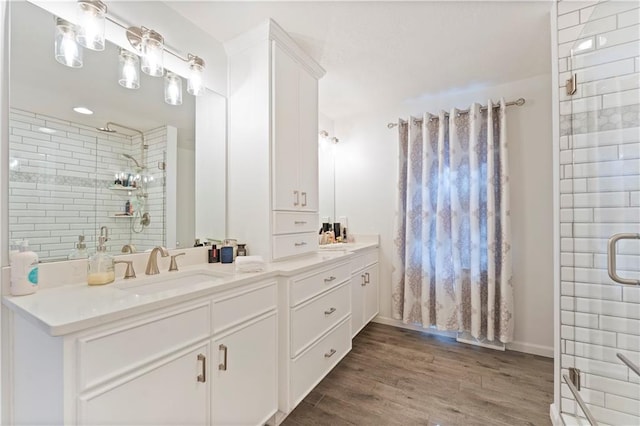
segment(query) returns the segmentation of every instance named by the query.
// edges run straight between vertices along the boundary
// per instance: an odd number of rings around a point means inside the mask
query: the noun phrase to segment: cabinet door
[[[298,184],[299,132],[299,66],[296,61],[280,48],[277,44],[273,43],[273,89],[272,93],[273,103],[273,165],[272,170],[273,182],[273,210],[299,210],[302,200],[301,191]]]
[[[300,152],[299,161],[299,185],[301,192],[301,202],[300,209],[307,211],[318,211],[319,198],[318,193],[319,180],[318,171],[318,81],[304,69],[300,68],[299,81],[299,148]]]
[[[213,350],[217,355],[213,357],[212,374],[212,399],[213,411],[212,416],[214,425],[251,425],[264,424],[277,410],[277,358],[277,334],[276,313],[252,323],[213,341]]]
[[[352,337],[354,337],[361,329],[364,325],[364,308],[365,286],[365,278],[364,271],[361,271],[354,274],[351,279],[351,294],[352,326]]]
[[[80,424],[87,425],[205,425],[209,423],[209,376],[199,380],[199,375],[203,374],[210,346],[206,344],[194,350],[168,358],[165,362],[147,368],[140,374],[118,380],[113,384],[108,384],[102,389],[79,398],[80,414]]]
[[[370,266],[364,270],[365,280],[366,284],[364,288],[364,323],[366,324],[374,317],[378,314],[379,308],[378,283],[379,280],[378,275],[378,263]]]

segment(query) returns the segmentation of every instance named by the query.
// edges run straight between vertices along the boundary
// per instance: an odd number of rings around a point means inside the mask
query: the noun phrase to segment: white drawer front
[[[307,253],[317,251],[318,247],[318,237],[317,232],[312,232],[308,233],[273,236],[273,259],[280,259],[293,256]]]
[[[277,307],[277,287],[275,282],[272,282],[263,287],[217,300],[214,300],[212,309],[213,323],[213,332],[217,333],[245,321],[264,313]]]
[[[313,232],[317,234],[319,230],[319,217],[317,213],[287,212],[273,212],[273,233],[276,235],[282,234],[301,233]]]
[[[294,306],[310,298],[335,286],[350,278],[350,263],[344,263],[323,270],[312,275],[299,279],[294,279],[291,290],[291,297],[290,306]]]
[[[79,361],[80,367],[79,382],[80,390],[93,386],[123,372],[134,369],[141,364],[152,360],[195,341],[208,337],[210,333],[210,308],[208,303],[168,313],[162,316],[134,322],[130,324],[91,336],[79,338],[78,343]]]
[[[378,262],[378,249],[370,249],[363,253],[357,255],[353,257],[351,261],[352,267],[352,272],[356,272],[359,271],[367,266],[371,265]]]
[[[291,348],[291,358],[298,356],[303,349],[350,314],[351,300],[350,282],[348,280],[339,287],[313,299],[308,303],[300,305],[298,307],[291,309]]]
[[[351,260],[351,269],[352,273],[357,273],[355,272],[359,271],[365,267],[365,256],[362,254],[354,256]]]
[[[307,394],[351,349],[350,322],[350,317],[338,326],[330,333],[325,336],[300,356],[292,361],[292,371],[291,384],[292,382],[291,403],[292,407],[296,406]]]

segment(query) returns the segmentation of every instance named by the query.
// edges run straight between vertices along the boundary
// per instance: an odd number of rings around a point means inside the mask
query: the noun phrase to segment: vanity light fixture
[[[74,68],[80,68],[83,64],[83,51],[76,41],[76,29],[74,25],[64,19],[56,17],[55,20],[55,44],[54,42],[55,57],[56,61],[64,65]]]
[[[140,61],[138,56],[132,52],[122,48],[120,48],[119,59],[119,84],[123,87],[130,89],[138,89],[140,86]]]
[[[335,137],[331,137],[330,140],[331,143],[336,144],[340,141],[339,140],[338,138],[334,136]]]
[[[182,105],[182,79],[176,74],[168,71],[165,77],[164,84],[164,88],[165,102],[170,105]]]
[[[93,111],[85,107],[80,106],[72,108],[74,111],[80,114],[88,115],[92,115],[93,113]]]
[[[319,130],[319,135],[324,139],[328,138],[329,135],[327,131],[325,130],[321,130],[320,132]]]
[[[195,96],[199,96],[203,94],[205,90],[203,82],[203,75],[204,71],[205,63],[203,59],[199,57],[194,55],[188,54],[189,65],[190,71],[187,86],[187,91],[191,94]]]
[[[103,51],[105,48],[105,16],[107,11],[107,7],[101,0],[78,0],[77,4],[78,14],[78,29],[76,37],[77,42],[82,46],[95,51]]]

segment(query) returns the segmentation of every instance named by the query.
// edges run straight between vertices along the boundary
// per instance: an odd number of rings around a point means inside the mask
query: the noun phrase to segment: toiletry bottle
[[[247,253],[246,244],[238,244],[237,252],[237,256],[247,256]]]
[[[16,296],[32,294],[37,290],[38,282],[38,258],[37,254],[29,250],[28,241],[24,240],[20,246],[19,252],[13,254],[10,259],[11,268],[10,287],[10,291],[12,295]]]
[[[212,244],[211,248],[208,251],[208,262],[211,263],[218,263],[220,262],[219,253],[219,249],[218,249],[216,244]]]
[[[82,259],[88,259],[89,256],[86,248],[85,237],[84,235],[78,235],[78,241],[76,244],[75,248],[68,257],[69,260]]]
[[[125,204],[124,213],[128,215],[130,214],[131,206],[130,200],[127,200]]]
[[[106,252],[106,245],[107,237],[101,234],[96,252],[89,260],[89,264],[88,285],[102,285],[110,283],[115,280],[114,258]]]

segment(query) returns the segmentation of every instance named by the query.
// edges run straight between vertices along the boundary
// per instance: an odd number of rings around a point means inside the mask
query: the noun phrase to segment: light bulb
[[[158,32],[144,28],[143,27],[140,45],[142,56],[142,61],[141,68],[143,72],[151,76],[160,77],[164,74],[163,60],[164,44],[164,39]]]
[[[130,89],[137,89],[140,87],[139,62],[139,57],[130,51],[121,48],[119,56],[119,84],[124,87]]]
[[[76,38],[79,44],[92,50],[101,51],[105,49],[105,17],[107,10],[106,5],[99,0],[78,0],[77,4],[78,8],[78,30]]]
[[[182,105],[182,79],[177,75],[171,72],[167,72],[164,83],[165,99],[165,103],[172,105]]]
[[[200,58],[189,54],[190,68],[187,89],[189,93],[195,96],[199,96],[205,93],[205,89],[203,81],[204,67],[204,61]]]
[[[55,32],[54,52],[56,61],[64,65],[75,68],[79,68],[83,66],[82,57],[82,48],[76,43],[76,30],[74,26],[67,21],[57,17],[55,20],[56,25]]]

